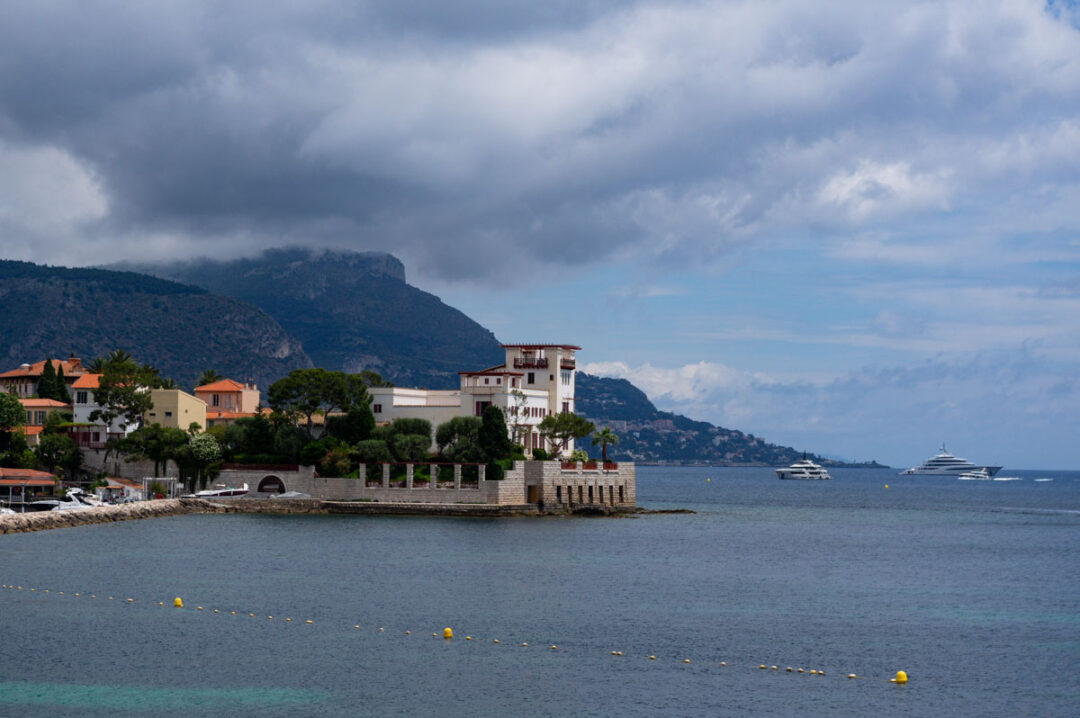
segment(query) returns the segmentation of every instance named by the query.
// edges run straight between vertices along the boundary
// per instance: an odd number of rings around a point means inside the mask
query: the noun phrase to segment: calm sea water
[[[837,470],[830,482],[778,481],[768,469],[638,468],[639,505],[652,508],[690,508],[698,513],[614,519],[443,519],[398,517],[190,516],[0,537],[0,582],[24,587],[0,592],[0,715],[425,715],[444,716],[541,715],[1052,716],[1080,713],[1080,472],[1009,472],[1017,481],[971,482],[925,477],[897,477],[893,471]],[[911,677],[904,687],[887,682],[901,668]],[[431,637],[452,626],[454,641]],[[184,610],[170,607],[174,596],[183,597]]]

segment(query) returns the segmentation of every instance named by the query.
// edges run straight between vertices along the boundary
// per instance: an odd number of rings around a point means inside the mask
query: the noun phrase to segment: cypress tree
[[[51,360],[47,359],[44,364],[43,370],[37,385],[37,397],[45,399],[53,399],[55,390],[56,380],[56,373]]]
[[[492,405],[485,408],[482,417],[482,424],[479,431],[478,443],[482,453],[487,461],[495,461],[509,456],[511,452],[511,443],[509,437],[504,415],[499,407]]]
[[[71,396],[67,388],[63,366],[61,362],[57,369],[55,383],[54,394],[53,398],[59,401],[70,404],[71,402]]]

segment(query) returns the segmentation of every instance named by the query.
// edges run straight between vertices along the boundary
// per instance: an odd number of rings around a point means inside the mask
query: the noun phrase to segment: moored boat
[[[902,472],[898,475],[928,475],[951,476],[959,477],[962,473],[983,470],[988,474],[988,478],[993,476],[1003,467],[999,466],[983,466],[977,465],[965,459],[950,454],[943,443],[938,454],[917,465]]]
[[[819,465],[808,459],[804,453],[803,458],[795,462],[791,466],[784,468],[776,469],[775,472],[780,479],[819,480],[827,480],[832,478],[825,469]]]
[[[243,496],[249,493],[249,486],[245,482],[241,488],[229,487],[221,485],[212,489],[201,490],[193,494],[187,494],[183,498],[215,498]]]

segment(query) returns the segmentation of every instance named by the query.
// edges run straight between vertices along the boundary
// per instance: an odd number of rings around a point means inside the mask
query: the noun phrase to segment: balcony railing
[[[574,360],[561,360],[561,370],[573,370],[576,368],[576,364]]]
[[[537,369],[546,369],[548,366],[548,359],[542,357],[540,358],[515,358],[513,362],[513,367],[516,369],[526,369],[530,368]]]

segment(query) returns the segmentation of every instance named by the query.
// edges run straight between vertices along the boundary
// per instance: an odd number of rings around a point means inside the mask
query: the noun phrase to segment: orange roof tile
[[[71,408],[70,404],[52,399],[34,398],[19,398],[18,400],[24,408]]]
[[[0,479],[11,480],[46,479],[51,481],[55,479],[53,475],[47,472],[29,469],[17,468],[6,468],[0,467]]]
[[[44,427],[42,426],[24,426],[20,428],[23,432],[24,436],[34,436],[39,434],[43,431]]]
[[[40,377],[43,371],[46,361],[52,362],[54,369],[58,370],[62,366],[66,377],[87,373],[81,362],[81,359],[75,357],[64,360],[56,359],[44,360],[32,364],[21,366],[15,369],[0,373],[0,378]]]
[[[206,416],[207,420],[216,419],[233,419],[254,417],[256,414],[252,412],[216,411],[207,411]]]
[[[196,388],[195,393],[210,391],[208,392],[241,391],[245,389],[244,385],[231,379],[223,379],[218,381],[203,385]]]
[[[87,373],[82,375],[72,384],[72,388],[79,389],[98,389],[102,375],[103,374],[91,373]]]

